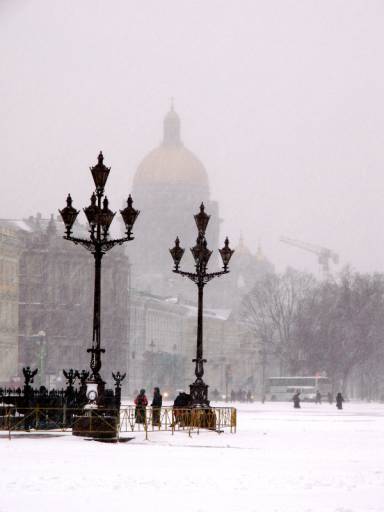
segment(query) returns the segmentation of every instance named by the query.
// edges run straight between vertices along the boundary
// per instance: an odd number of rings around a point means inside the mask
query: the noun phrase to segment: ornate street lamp
[[[200,207],[200,212],[194,216],[198,231],[198,235],[195,246],[191,250],[195,263],[195,273],[185,272],[179,269],[180,263],[185,250],[180,247],[180,242],[178,237],[176,238],[175,245],[170,251],[175,265],[173,272],[177,273],[192,280],[198,286],[198,302],[197,335],[196,358],[192,360],[195,364],[195,373],[196,379],[194,383],[190,385],[190,392],[193,406],[209,407],[208,394],[208,385],[203,380],[205,359],[203,357],[203,291],[206,284],[213,279],[229,272],[228,265],[234,251],[229,246],[229,241],[226,237],[224,247],[219,250],[223,263],[223,270],[218,272],[210,273],[207,272],[207,265],[212,253],[207,247],[207,242],[205,237],[205,233],[210,217],[204,210],[203,202]]]
[[[90,205],[83,209],[88,221],[90,237],[85,239],[72,236],[72,229],[79,212],[72,205],[72,197],[68,194],[66,207],[59,211],[64,223],[66,232],[65,239],[82,246],[93,254],[95,262],[94,302],[92,347],[86,350],[91,354],[90,368],[92,372],[87,382],[97,386],[99,396],[103,394],[105,384],[100,376],[101,362],[101,353],[105,353],[105,349],[101,347],[100,315],[101,295],[101,261],[104,254],[117,245],[133,240],[132,229],[140,211],[133,209],[131,196],[127,199],[128,206],[120,212],[126,227],[126,237],[117,239],[110,239],[109,229],[115,215],[109,208],[108,198],[104,196],[104,189],[110,170],[103,162],[103,155],[100,151],[97,165],[90,168],[96,188],[91,197]]]

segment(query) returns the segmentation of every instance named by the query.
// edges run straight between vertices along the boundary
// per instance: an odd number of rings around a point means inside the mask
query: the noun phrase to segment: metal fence
[[[150,432],[163,431],[170,431],[173,435],[175,431],[185,431],[189,433],[198,432],[202,429],[213,431],[220,433],[227,429],[232,433],[236,433],[237,423],[237,412],[235,408],[231,407],[213,407],[208,409],[192,408],[175,408],[171,406],[167,407],[138,409],[133,406],[125,406],[120,411],[120,432],[125,432],[144,431],[147,439]]]
[[[232,407],[213,407],[208,409],[163,407],[159,408],[138,408],[134,406],[123,406],[117,416],[115,410],[98,408],[89,414],[86,428],[82,427],[84,435],[107,437],[112,431],[116,431],[117,438],[120,434],[135,432],[143,432],[148,440],[150,433],[167,431],[173,434],[178,431],[184,431],[190,435],[194,432],[198,434],[201,429],[221,433],[226,430],[232,433],[236,433],[237,423],[237,410]],[[9,432],[7,437],[11,438],[11,434],[17,432],[71,432],[86,417],[84,409],[62,407],[64,408],[40,407],[17,409],[11,406],[1,407],[0,414],[0,430]]]

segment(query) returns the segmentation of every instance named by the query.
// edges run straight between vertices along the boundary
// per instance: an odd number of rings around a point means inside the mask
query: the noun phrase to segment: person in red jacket
[[[136,405],[135,412],[135,419],[136,423],[140,423],[144,424],[146,421],[146,406],[148,405],[148,401],[146,396],[145,393],[145,389],[141,389],[139,394],[134,401],[135,405]]]

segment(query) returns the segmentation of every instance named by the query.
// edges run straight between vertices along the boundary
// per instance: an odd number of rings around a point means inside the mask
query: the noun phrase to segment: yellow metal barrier
[[[154,408],[148,407],[141,410],[139,415],[136,406],[122,406],[117,417],[113,410],[98,409],[92,411],[84,425],[84,419],[88,415],[83,409],[63,408],[28,408],[2,407],[0,414],[0,431],[7,431],[10,439],[12,432],[29,431],[41,432],[45,431],[76,432],[80,422],[82,432],[77,435],[88,435],[100,434],[100,437],[109,437],[113,428],[118,437],[120,433],[144,432],[147,440],[150,432],[167,431],[173,434],[177,431],[186,431],[190,436],[193,432],[198,433],[202,429],[222,433],[227,429],[232,433],[236,433],[237,423],[237,412],[235,408],[231,407],[193,408],[180,408],[168,407]]]
[[[135,406],[123,406],[120,411],[120,432],[123,433],[139,431],[143,431],[147,440],[150,432],[163,431],[171,431],[172,435],[177,431],[186,431],[190,436],[192,432],[198,433],[202,429],[213,431],[220,433],[227,429],[232,433],[236,433],[237,423],[237,418],[236,409],[232,407],[214,407],[206,409],[202,408],[175,408],[171,406],[159,409],[147,407],[138,414]]]

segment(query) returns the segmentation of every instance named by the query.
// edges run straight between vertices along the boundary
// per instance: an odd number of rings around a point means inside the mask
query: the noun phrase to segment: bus
[[[267,379],[266,394],[266,399],[272,401],[291,401],[294,394],[298,391],[300,391],[302,401],[313,402],[314,403],[317,391],[321,392],[322,398],[326,398],[328,394],[332,392],[332,385],[329,378],[322,376],[295,376],[291,377],[272,377]]]

